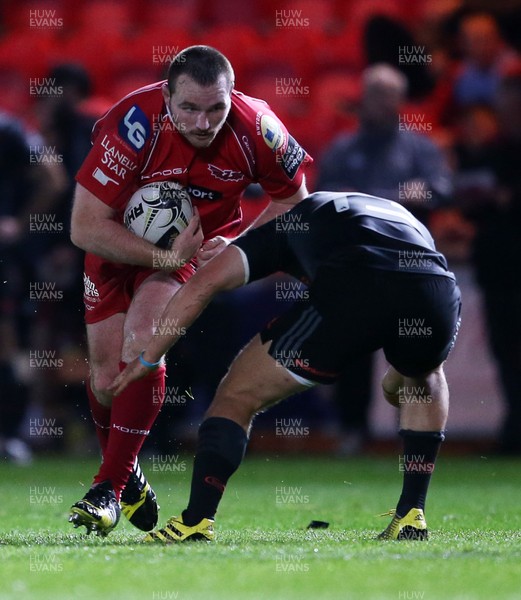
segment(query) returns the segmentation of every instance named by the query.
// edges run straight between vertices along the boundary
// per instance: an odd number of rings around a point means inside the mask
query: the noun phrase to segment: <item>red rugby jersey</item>
[[[303,167],[313,160],[298,144],[265,102],[233,90],[231,110],[224,125],[210,146],[203,149],[194,148],[176,128],[167,112],[161,89],[165,82],[161,81],[139,89],[128,95],[108,111],[94,126],[92,137],[93,146],[75,179],[98,198],[116,210],[121,221],[127,201],[138,188],[147,183],[157,181],[175,181],[186,187],[200,214],[206,240],[216,235],[233,236],[238,234],[242,219],[240,196],[249,183],[258,182],[273,199],[284,199],[296,193],[303,181]]]

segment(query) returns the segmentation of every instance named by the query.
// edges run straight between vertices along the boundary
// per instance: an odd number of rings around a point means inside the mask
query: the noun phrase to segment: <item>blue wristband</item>
[[[150,369],[158,368],[157,367],[161,365],[162,358],[160,358],[158,362],[154,363],[151,363],[147,361],[143,358],[144,351],[142,351],[139,356],[139,360],[142,365]]]

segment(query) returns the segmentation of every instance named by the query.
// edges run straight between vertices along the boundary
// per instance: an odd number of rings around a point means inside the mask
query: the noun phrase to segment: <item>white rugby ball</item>
[[[146,184],[135,192],[130,199],[125,209],[124,216],[124,223],[127,228],[138,236],[143,238],[161,248],[169,248],[176,236],[186,228],[193,214],[193,209],[189,194],[183,186],[176,182],[167,181]]]

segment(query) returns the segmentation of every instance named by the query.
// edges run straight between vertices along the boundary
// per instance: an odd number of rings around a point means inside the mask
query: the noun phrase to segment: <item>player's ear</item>
[[[169,104],[171,95],[170,92],[167,81],[162,86],[162,94],[164,99],[167,104],[168,106]]]

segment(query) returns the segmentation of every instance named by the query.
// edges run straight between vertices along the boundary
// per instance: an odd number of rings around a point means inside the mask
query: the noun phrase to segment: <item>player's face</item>
[[[201,86],[188,76],[182,75],[177,79],[174,92],[170,94],[167,87],[163,87],[163,93],[174,123],[181,134],[196,148],[208,147],[215,138],[227,118],[231,105],[231,84],[223,74],[214,85],[206,86]]]

